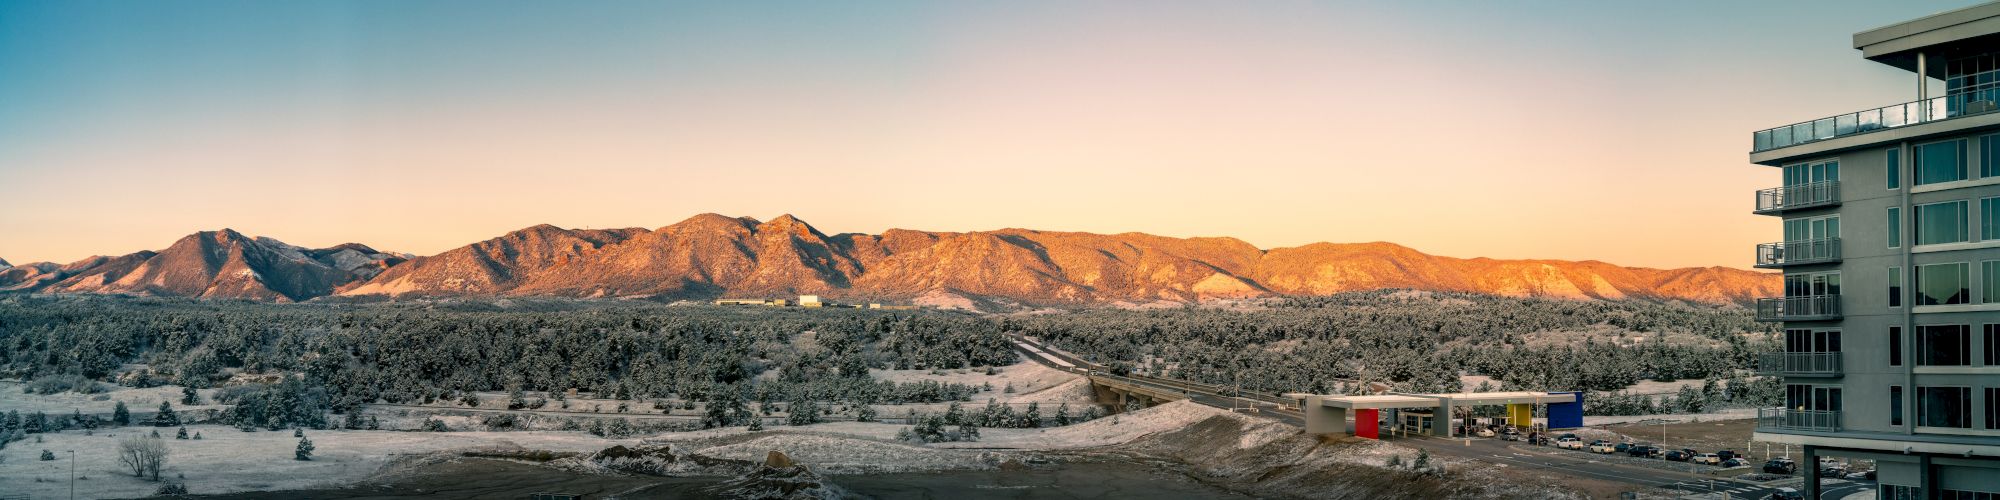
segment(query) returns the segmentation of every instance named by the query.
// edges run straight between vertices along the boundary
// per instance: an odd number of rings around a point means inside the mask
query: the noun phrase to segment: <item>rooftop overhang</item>
[[[1917,69],[1917,52],[1923,52],[1936,63],[1938,57],[1949,58],[1956,52],[1989,51],[2000,42],[2000,2],[1990,2],[1856,33],[1853,37],[1854,48],[1862,51],[1863,57],[1914,73]],[[1941,78],[1945,75],[1943,64],[1932,64],[1927,67],[1927,76]]]
[[[1327,407],[1351,409],[1412,408],[1440,407],[1448,401],[1453,406],[1525,404],[1578,403],[1578,395],[1571,393],[1525,392],[1456,393],[1450,394],[1400,394],[1353,396],[1333,395],[1298,395],[1305,399],[1318,399],[1321,406]]]

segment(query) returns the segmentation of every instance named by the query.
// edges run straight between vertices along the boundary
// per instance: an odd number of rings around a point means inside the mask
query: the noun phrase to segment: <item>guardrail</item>
[[[1765,322],[1823,320],[1838,319],[1842,317],[1839,295],[1812,295],[1777,298],[1759,298],[1756,303],[1755,320]]]
[[[1845,114],[1754,132],[1752,152],[1759,152],[1824,140],[1910,125],[1989,113],[2000,110],[2000,90],[1983,90],[1973,92],[1954,94]]]
[[[1842,259],[1840,238],[1820,238],[1816,239],[1783,242],[1765,243],[1757,245],[1757,257],[1755,267],[1762,268],[1780,268],[1786,266],[1838,262]]]
[[[1801,410],[1782,408],[1765,408],[1758,410],[1757,427],[1761,429],[1786,430],[1799,430],[1832,432],[1841,430],[1841,411]]]
[[[1787,352],[1785,353],[1768,353],[1760,355],[1757,372],[1761,374],[1774,375],[1838,375],[1843,373],[1842,352]]]
[[[1840,182],[1835,180],[1790,185],[1756,191],[1754,214],[1773,215],[1792,210],[1839,205]]]

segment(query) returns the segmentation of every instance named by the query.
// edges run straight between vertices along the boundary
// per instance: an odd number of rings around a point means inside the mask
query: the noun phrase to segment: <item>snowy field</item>
[[[201,432],[203,440],[173,440],[174,428],[159,428],[170,452],[162,480],[184,482],[193,494],[211,494],[235,491],[299,489],[359,482],[375,474],[395,459],[449,450],[496,449],[544,449],[554,451],[592,452],[617,444],[636,444],[638,440],[607,440],[579,432],[475,432],[429,433],[380,431],[306,431],[316,447],[313,461],[297,461],[292,458],[298,441],[290,432],[243,432],[228,426],[200,425],[188,427],[190,434]],[[129,427],[100,430],[90,437],[77,430],[48,434],[13,443],[0,452],[0,491],[37,498],[67,498],[69,489],[69,450],[75,450],[78,498],[138,497],[151,495],[159,484],[134,477],[116,461],[119,438],[148,433],[157,428]],[[58,461],[39,461],[43,449],[55,451]]]
[[[37,411],[45,412],[52,416],[59,415],[66,416],[77,410],[87,414],[110,414],[119,400],[125,402],[129,410],[135,413],[152,414],[162,401],[171,402],[176,411],[187,409],[223,409],[226,405],[203,405],[185,406],[180,404],[183,389],[179,386],[162,386],[142,389],[125,387],[106,383],[100,385],[108,391],[89,395],[67,392],[48,395],[27,394],[23,392],[24,381],[0,381],[0,412],[17,411],[25,414]],[[212,402],[213,390],[198,390],[203,403]]]

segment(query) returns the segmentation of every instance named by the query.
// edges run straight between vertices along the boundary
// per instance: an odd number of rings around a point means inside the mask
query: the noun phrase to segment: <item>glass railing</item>
[[[1783,352],[1760,354],[1757,373],[1771,375],[1838,375],[1842,373],[1842,358],[1840,352]]]
[[[1777,321],[1796,321],[1837,319],[1841,317],[1839,295],[1813,295],[1776,298],[1761,298],[1756,301],[1755,320],[1768,322]]]
[[[1817,141],[1916,124],[2000,111],[2000,90],[1991,89],[1943,96],[1841,115],[1755,132],[1753,136],[1753,153]]]
[[[1803,410],[1780,408],[1763,408],[1758,410],[1757,428],[1777,430],[1799,430],[1832,432],[1841,430],[1841,411]]]
[[[1761,244],[1757,245],[1757,257],[1755,268],[1774,268],[1795,265],[1836,262],[1841,260],[1840,238],[1821,238],[1817,239]]]
[[[1840,187],[1839,181],[1822,181],[1760,190],[1756,192],[1756,203],[1753,213],[1764,214],[1773,214],[1796,209],[1837,205],[1840,201],[1839,193]]]

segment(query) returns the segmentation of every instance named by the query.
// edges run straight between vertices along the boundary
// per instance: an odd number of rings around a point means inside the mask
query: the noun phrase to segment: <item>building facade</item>
[[[1784,323],[1784,352],[1760,358],[1757,370],[1786,381],[1785,406],[1759,411],[1756,439],[1801,445],[1809,498],[1819,497],[1817,461],[1824,456],[1875,460],[1881,498],[1976,499],[2000,498],[2000,1],[1934,15],[1854,34],[1854,45],[1866,59],[1913,72],[1914,101],[1754,132],[1750,162],[1780,169],[1781,186],[1757,192],[1754,213],[1783,218],[1781,241],[1757,245],[1755,266],[1784,272],[1784,296],[1759,300],[1757,319]]]

